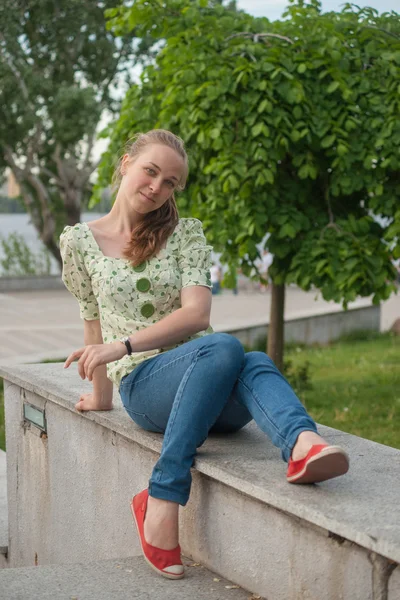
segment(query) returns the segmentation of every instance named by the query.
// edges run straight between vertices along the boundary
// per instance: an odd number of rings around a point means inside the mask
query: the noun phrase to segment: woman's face
[[[171,197],[175,189],[182,178],[185,167],[184,161],[180,155],[170,147],[160,144],[149,144],[144,148],[143,152],[133,159],[126,154],[123,158],[121,166],[122,179],[119,190],[124,199],[128,203],[130,208],[143,215],[158,209]]]

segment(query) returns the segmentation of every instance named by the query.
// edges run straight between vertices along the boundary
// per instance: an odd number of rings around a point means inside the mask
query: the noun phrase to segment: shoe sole
[[[133,505],[133,500],[131,506],[131,510],[134,522],[136,527],[141,548],[143,556],[148,565],[157,573],[165,578],[174,580],[177,579],[181,579],[185,576],[184,570],[182,574],[177,575],[163,571],[157,568],[146,556],[143,547],[140,533]]]
[[[302,471],[286,478],[288,482],[301,484],[316,483],[324,481],[343,475],[349,471],[349,458],[345,451],[339,447],[329,446],[326,450],[322,450],[320,453],[309,459]]]

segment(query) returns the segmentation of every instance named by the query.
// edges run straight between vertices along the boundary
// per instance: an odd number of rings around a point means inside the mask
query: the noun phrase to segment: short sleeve
[[[80,308],[80,315],[82,319],[91,320],[99,319],[99,310],[97,302],[92,289],[91,280],[85,265],[81,246],[82,244],[81,230],[79,225],[72,227],[66,226],[60,237],[60,250],[63,263],[62,279],[66,287],[77,298]]]
[[[199,285],[212,288],[210,273],[211,255],[212,247],[207,244],[203,231],[201,222],[196,219],[182,219],[181,241],[178,262],[182,284],[182,288],[186,287]]]

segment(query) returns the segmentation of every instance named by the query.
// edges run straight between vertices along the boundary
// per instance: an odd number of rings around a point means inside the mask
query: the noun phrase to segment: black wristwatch
[[[129,337],[124,337],[119,340],[119,341],[125,344],[126,347],[128,352],[128,355],[131,355],[133,351],[132,348]]]

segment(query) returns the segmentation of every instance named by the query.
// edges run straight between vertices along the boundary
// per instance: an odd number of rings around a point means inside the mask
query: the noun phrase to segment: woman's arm
[[[102,364],[93,370],[93,394],[83,394],[76,406],[77,410],[112,410],[113,384],[107,377],[106,365]],[[89,346],[99,344],[103,344],[103,339],[99,320],[88,320],[84,319],[84,340],[85,346]]]
[[[211,301],[212,297],[211,292],[208,288],[201,286],[191,286],[181,290],[181,308],[176,310],[158,322],[129,336],[133,352],[138,352],[171,346],[186,339],[189,336],[204,330],[208,328],[210,323]]]
[[[211,291],[203,286],[189,286],[181,290],[181,307],[158,322],[129,336],[133,352],[138,352],[170,346],[183,341],[189,336],[206,329],[209,325],[211,308]],[[119,341],[104,345],[102,341],[73,352],[67,359],[64,366],[67,369],[74,360],[78,359],[78,371],[83,380],[86,376],[91,382],[99,366],[121,359],[127,352],[125,345]]]

